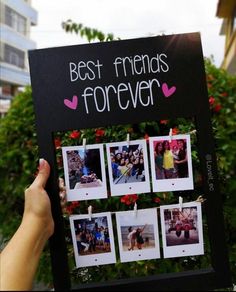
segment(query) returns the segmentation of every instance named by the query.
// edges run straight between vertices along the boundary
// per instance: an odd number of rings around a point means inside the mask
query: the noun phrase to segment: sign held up
[[[86,287],[86,291],[109,291],[113,288],[148,289],[152,291],[171,289],[179,290],[196,288],[200,290],[213,289],[230,286],[231,282],[226,246],[224,239],[224,229],[222,207],[217,179],[217,168],[211,124],[203,56],[199,32],[183,34],[162,36],[91,44],[34,50],[29,53],[30,70],[36,121],[36,126],[40,156],[45,158],[51,164],[51,175],[48,182],[48,191],[52,205],[52,211],[56,227],[50,243],[55,290],[67,290],[71,288],[64,228],[58,193],[58,178],[54,146],[52,137],[54,132],[81,129],[104,127],[121,124],[137,123],[182,117],[190,117],[194,118],[196,126],[202,177],[207,178],[203,183],[207,217],[212,266],[207,269],[168,275],[156,275],[143,279],[124,279],[119,281],[93,285]],[[85,288],[80,286],[80,291]],[[211,168],[209,173],[209,163]]]

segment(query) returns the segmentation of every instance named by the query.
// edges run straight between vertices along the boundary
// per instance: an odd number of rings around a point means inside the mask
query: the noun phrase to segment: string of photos
[[[152,192],[190,190],[194,189],[192,167],[190,133],[182,135],[172,135],[172,128],[167,136],[161,136],[149,137],[148,150],[146,140],[131,140],[128,133],[126,141],[106,143],[106,154],[111,196],[119,196],[127,194],[147,193],[151,191],[149,169],[150,162]],[[73,215],[69,217],[75,260],[77,268],[116,263],[116,256],[111,214],[115,214],[117,231],[120,262],[130,262],[140,260],[156,259],[161,258],[159,236],[157,208],[138,209],[135,201],[134,210],[113,212],[92,213],[92,205],[88,206],[88,214]],[[68,201],[100,199],[107,198],[107,184],[103,144],[93,144],[87,145],[84,137],[82,146],[70,146],[62,147],[65,183]],[[163,254],[164,258],[199,255],[204,254],[201,203],[205,200],[200,196],[196,201],[183,203],[183,198],[179,196],[179,204],[164,205],[160,207],[160,214]]]
[[[138,209],[136,204],[133,211],[106,212],[98,213],[92,213],[92,208],[90,204],[88,214],[76,215],[69,216],[73,243],[76,267],[86,267],[116,263],[116,258],[114,238],[111,215],[115,213],[120,259],[121,262],[129,262],[141,260],[157,259],[161,257],[160,252],[160,248],[157,211],[156,208],[142,209]],[[162,236],[162,242],[164,258],[169,258],[185,256],[204,255],[201,203],[199,201],[160,206],[160,212]]]
[[[176,135],[149,137],[149,147],[152,181],[152,188],[153,192],[188,190],[194,189],[193,181],[190,134],[184,135]],[[82,146],[70,146],[62,147],[62,151],[64,170],[64,175],[68,201],[85,200],[107,198],[107,187],[103,144],[95,144],[87,145],[84,138]],[[124,194],[147,193],[151,190],[150,183],[149,166],[147,146],[146,140],[135,140],[131,141],[128,137],[127,141],[120,142],[106,143],[107,162],[108,168],[111,196],[120,196]]]

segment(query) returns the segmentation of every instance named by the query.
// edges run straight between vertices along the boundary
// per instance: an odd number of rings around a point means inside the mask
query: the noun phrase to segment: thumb
[[[50,167],[48,163],[45,159],[41,158],[39,160],[39,169],[38,167],[39,172],[38,172],[37,176],[34,181],[33,184],[39,186],[37,187],[41,187],[45,188],[46,184],[47,181],[50,174]]]

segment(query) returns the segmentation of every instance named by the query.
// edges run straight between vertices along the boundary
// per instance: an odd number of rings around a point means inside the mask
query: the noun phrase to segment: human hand
[[[54,223],[51,211],[51,205],[49,197],[45,189],[46,183],[50,174],[50,167],[47,161],[43,159],[40,159],[39,166],[39,171],[35,179],[31,185],[25,190],[25,206],[24,210],[23,221],[30,219],[35,224],[35,228],[42,228],[42,232],[45,232],[48,238],[53,234],[54,230]]]
[[[48,239],[54,233],[54,222],[52,217],[50,200],[46,191],[45,190],[45,186],[50,173],[50,167],[47,161],[40,158],[39,171],[37,176],[33,182],[25,191],[25,207],[22,221],[19,227],[0,255],[1,269],[0,268],[1,287],[2,291],[32,291],[33,282],[43,248]]]

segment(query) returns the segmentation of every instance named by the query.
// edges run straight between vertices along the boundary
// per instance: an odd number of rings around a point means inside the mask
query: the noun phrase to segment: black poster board
[[[224,233],[222,206],[217,177],[217,169],[210,115],[201,42],[199,33],[184,34],[137,39],[45,49],[30,51],[29,56],[34,105],[36,117],[36,125],[40,156],[49,161],[52,169],[47,188],[51,200],[53,216],[55,221],[55,232],[50,241],[53,277],[55,290],[65,290],[71,289],[64,230],[58,193],[58,181],[52,132],[101,127],[120,124],[135,123],[160,119],[183,117],[191,117],[195,118],[204,189],[205,204],[211,251],[211,267],[205,269],[169,274],[149,276],[137,279],[125,279],[113,282],[85,285],[76,288],[80,291],[109,291],[115,289],[127,288],[138,291],[189,290],[187,289],[204,290],[230,286],[230,275]]]

